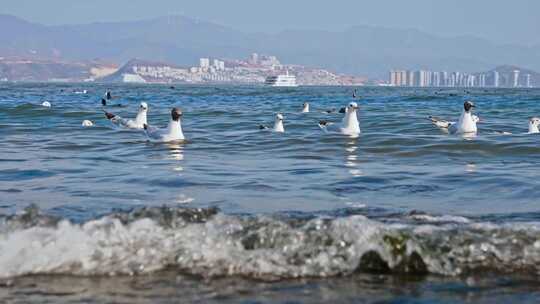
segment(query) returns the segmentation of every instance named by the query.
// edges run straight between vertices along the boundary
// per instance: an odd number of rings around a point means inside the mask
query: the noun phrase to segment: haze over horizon
[[[206,0],[194,2],[167,0],[158,0],[151,3],[141,0],[120,0],[112,2],[104,0],[86,1],[54,0],[45,2],[32,0],[3,0],[0,13],[14,15],[29,21],[48,25],[79,24],[97,22],[125,21],[146,19],[170,15],[182,15],[215,23],[246,32],[262,32],[273,33],[286,30],[303,29],[341,31],[353,26],[362,25],[401,29],[415,29],[438,36],[473,36],[490,40],[499,44],[516,44],[528,46],[540,44],[540,36],[536,35],[536,30],[540,28],[540,20],[536,14],[540,9],[540,1],[530,0],[518,0],[511,2],[480,0],[472,2],[464,0],[458,0],[447,3],[424,0],[407,1],[390,0],[383,3],[374,1],[337,0],[330,3],[318,3],[314,5],[310,0],[301,0],[290,2],[283,0],[275,0],[270,3],[261,1],[236,0],[225,3]]]

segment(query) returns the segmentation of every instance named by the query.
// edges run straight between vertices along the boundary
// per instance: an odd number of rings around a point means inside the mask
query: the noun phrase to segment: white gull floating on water
[[[147,117],[148,105],[144,102],[142,102],[139,107],[138,114],[134,120],[129,119],[125,119],[117,115],[104,111],[107,118],[115,125],[121,127],[132,129],[143,129],[145,124],[147,124]]]
[[[331,132],[345,134],[343,135],[355,136],[359,135],[361,132],[357,115],[358,106],[356,102],[351,102],[345,109],[345,115],[340,124],[335,124],[325,121],[319,121],[319,127],[326,132]]]
[[[538,117],[533,117],[529,119],[528,124],[528,132],[524,134],[539,134],[540,132],[539,125],[540,127],[540,118]],[[511,135],[514,133],[503,131],[498,131],[494,133],[505,135]]]
[[[90,127],[94,126],[94,123],[92,121],[88,120],[83,120],[82,124],[80,124],[84,127]]]
[[[472,109],[476,106],[471,102],[467,100],[464,104],[464,109],[457,123],[439,119],[435,117],[430,116],[430,121],[436,126],[452,134],[477,134],[477,124],[480,120],[478,116],[472,114]]]
[[[528,128],[528,134],[535,134],[540,133],[539,127],[540,125],[540,118],[538,117],[533,117],[529,119]]]
[[[307,102],[306,101],[303,105],[302,113],[306,113],[310,112],[310,104]]]
[[[283,123],[284,119],[283,115],[281,113],[277,113],[275,117],[274,125],[272,129],[272,131],[280,133],[284,133],[285,132],[284,125]],[[260,125],[259,128],[265,130],[269,130],[269,127],[262,125]]]
[[[167,142],[176,141],[180,141],[185,139],[182,129],[181,122],[181,118],[183,114],[179,108],[173,108],[171,111],[171,119],[167,127],[162,129],[150,126],[144,123],[144,129],[147,136],[151,141]]]

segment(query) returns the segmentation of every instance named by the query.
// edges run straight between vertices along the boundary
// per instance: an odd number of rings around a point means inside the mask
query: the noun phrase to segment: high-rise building
[[[400,86],[407,86],[408,80],[408,72],[404,70],[400,72],[401,74],[401,81]]]
[[[495,71],[493,71],[493,87],[499,87],[500,85],[500,77],[499,72]]]
[[[440,87],[441,85],[441,73],[439,72],[434,72],[432,75],[432,86],[436,87]]]
[[[468,87],[473,87],[475,86],[476,78],[474,75],[467,75],[466,80],[467,78],[466,85]]]
[[[259,55],[256,53],[252,53],[249,60],[249,63],[254,64],[258,64],[259,62]]]
[[[442,71],[444,72],[441,72],[441,86],[448,86],[448,73],[446,71]]]
[[[478,80],[478,86],[481,87],[485,87],[486,85],[486,75],[484,74],[480,74]]]
[[[392,86],[407,86],[408,84],[408,78],[409,72],[404,70],[391,70],[389,76],[389,81]]]
[[[408,71],[408,86],[410,87],[414,87],[416,85],[415,82],[415,72],[413,71]]]
[[[208,58],[200,58],[200,68],[204,69],[208,69],[210,66],[210,59]]]
[[[531,82],[531,74],[526,74],[525,79],[525,85],[527,88],[531,88],[532,87]]]
[[[423,87],[427,87],[431,85],[430,73],[429,71],[421,70],[419,72],[418,86]]]
[[[518,70],[514,70],[512,76],[512,86],[514,87],[518,87],[519,85],[519,77],[520,71]]]
[[[389,81],[390,85],[395,86],[396,86],[396,71],[392,70],[389,73]]]

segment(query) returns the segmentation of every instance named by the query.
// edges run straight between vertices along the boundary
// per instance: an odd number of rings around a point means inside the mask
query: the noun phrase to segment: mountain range
[[[326,68],[335,72],[373,77],[386,78],[389,69],[424,69],[471,72],[486,71],[495,66],[506,64],[525,67],[540,71],[540,46],[530,47],[515,45],[500,45],[481,38],[468,36],[458,37],[442,37],[411,29],[396,29],[367,26],[356,26],[340,32],[312,30],[290,30],[273,34],[245,32],[224,26],[183,16],[170,16],[138,21],[97,23],[74,25],[50,26],[29,22],[11,15],[0,15],[0,56],[16,56],[22,58],[57,59],[79,61],[100,60],[121,64],[133,58],[143,58],[148,60],[169,62],[180,65],[196,65],[199,57],[244,58],[253,52],[275,55],[284,63]]]

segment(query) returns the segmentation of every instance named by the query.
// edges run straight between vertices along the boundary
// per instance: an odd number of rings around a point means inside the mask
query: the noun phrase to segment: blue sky
[[[304,0],[200,0],[193,1],[179,0],[13,0],[1,0],[0,13],[11,14],[36,22],[47,24],[84,23],[100,21],[116,21],[133,20],[175,14],[180,14],[214,22],[245,31],[255,31],[274,32],[286,29],[314,29],[341,30],[354,25],[369,25],[396,28],[413,28],[439,35],[449,36],[472,35],[488,39],[500,43],[515,43],[525,45],[540,44],[540,0],[534,0],[381,0],[336,0],[326,1]]]

